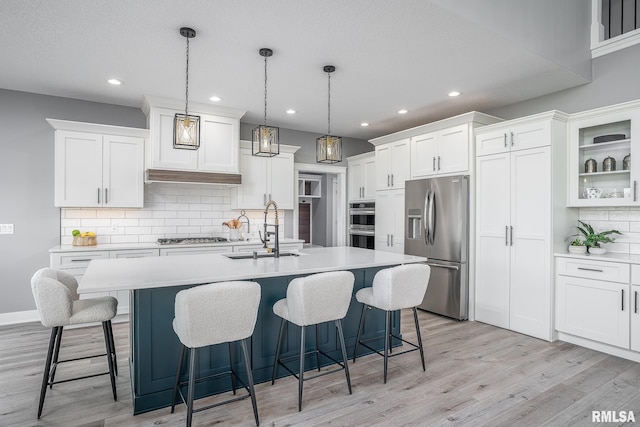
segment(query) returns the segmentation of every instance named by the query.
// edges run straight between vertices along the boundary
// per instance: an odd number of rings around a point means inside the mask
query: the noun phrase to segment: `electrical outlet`
[[[112,224],[111,227],[111,232],[117,233],[118,231],[118,224]]]
[[[0,224],[0,234],[14,234],[14,224]]]

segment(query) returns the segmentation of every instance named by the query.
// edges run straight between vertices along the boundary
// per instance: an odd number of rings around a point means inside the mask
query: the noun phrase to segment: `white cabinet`
[[[348,187],[348,195],[349,201],[356,201],[371,200],[375,199],[376,181],[376,172],[375,153],[371,152],[355,156],[352,156],[347,159],[348,163],[347,171]]]
[[[633,166],[640,156],[640,102],[636,101],[572,115],[569,124],[569,195],[568,206],[636,206],[640,204],[640,196],[638,186],[640,179],[640,168]],[[606,158],[608,164],[613,158],[615,167],[605,169],[604,162]],[[587,161],[596,163],[596,170],[589,169],[586,165]],[[632,160],[628,168],[624,167],[625,157]],[[597,189],[591,192],[586,189]]]
[[[545,123],[527,123],[528,128],[548,129],[533,145],[540,147],[478,156],[476,162],[476,255],[475,306],[476,320],[547,340],[552,340],[552,272],[553,248],[563,245],[564,236],[555,235],[552,230],[564,227],[569,228],[568,213],[554,208],[564,200],[559,196],[564,194],[564,121],[547,119]],[[485,134],[503,134],[516,125],[507,123],[499,129],[488,130],[477,138],[477,144],[483,144]],[[555,117],[551,112],[547,117]],[[526,124],[516,126],[523,128]]]
[[[143,207],[144,165],[144,146],[147,130],[47,119],[55,130],[55,206],[63,207]]]
[[[382,191],[376,191],[376,215],[375,238],[375,249],[389,252],[404,253],[404,209],[405,205],[404,200],[405,192],[403,188],[398,190]]]
[[[410,179],[410,138],[405,138],[400,140],[376,146],[375,149],[375,163],[376,185],[376,190],[397,189],[404,188],[405,181]]]
[[[557,257],[556,297],[556,329],[561,332],[598,342],[628,349],[630,342],[630,303],[629,264],[579,259]]]
[[[200,146],[198,150],[175,149],[173,145],[173,125],[175,113],[184,113],[184,102],[150,97],[145,97],[143,107],[150,131],[150,137],[146,152],[146,169],[163,169],[185,171],[214,172],[225,173],[238,173],[239,123],[244,111],[216,107],[202,104],[190,103],[189,114],[200,116]]]
[[[511,125],[506,126],[494,125],[487,128],[482,128],[476,131],[476,156],[482,156],[486,155],[526,149],[549,145],[550,121],[535,121],[528,123],[524,123],[514,124],[512,120]]]
[[[253,156],[251,150],[251,143],[247,141],[242,141],[240,152],[240,169],[242,176],[242,185],[231,192],[231,205],[233,209],[264,209],[268,200],[274,200],[277,204],[279,209],[294,209],[294,202],[294,158],[294,154],[300,147],[280,145],[280,155],[272,157],[265,157]]]
[[[411,138],[411,179],[428,177],[436,175],[468,172],[469,168],[470,144],[469,124],[461,125],[417,136]]]

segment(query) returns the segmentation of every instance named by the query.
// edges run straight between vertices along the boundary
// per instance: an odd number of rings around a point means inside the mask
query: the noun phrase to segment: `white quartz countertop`
[[[99,251],[102,250],[139,250],[144,249],[187,248],[191,247],[234,246],[263,245],[259,240],[252,240],[248,241],[232,241],[207,243],[185,244],[181,244],[161,245],[156,242],[142,243],[105,244],[100,244],[93,246],[83,246],[59,245],[54,247],[49,250],[50,253],[71,252]],[[280,244],[298,243],[303,244],[305,240],[286,238],[280,239]]]
[[[79,284],[78,292],[83,293],[156,288],[224,281],[242,280],[294,275],[303,275],[321,272],[387,266],[427,261],[427,258],[352,247],[307,248],[297,252],[300,256],[289,256],[277,258],[239,259],[233,260],[219,254],[203,254],[160,257],[92,260]]]
[[[623,253],[607,253],[600,255],[588,254],[576,254],[567,252],[563,253],[562,252],[558,253],[555,253],[555,256],[560,257],[572,258],[584,260],[588,261],[592,260],[602,261],[619,262],[631,264],[640,264],[640,255],[635,255]]]

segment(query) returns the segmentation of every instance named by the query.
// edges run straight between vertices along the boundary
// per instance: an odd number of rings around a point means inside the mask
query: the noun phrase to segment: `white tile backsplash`
[[[230,202],[232,188],[223,188],[212,185],[155,183],[145,185],[145,196],[144,207],[139,209],[105,208],[61,208],[61,244],[72,244],[72,230],[89,231],[96,232],[99,244],[116,243],[144,243],[155,242],[158,238],[173,237],[198,237],[207,236],[228,237],[229,231],[222,223],[239,216],[240,212],[231,209]],[[253,234],[263,230],[264,214],[262,210],[245,211],[250,223],[250,230]],[[279,211],[280,225],[280,235],[284,237],[284,211]],[[248,230],[245,224],[240,231],[245,234]],[[273,215],[270,211],[269,221],[271,224]],[[113,225],[117,225],[117,231],[112,231]]]
[[[613,243],[604,245],[609,252],[624,253],[640,255],[640,208],[626,207],[612,208],[581,208],[579,212],[579,219],[589,224],[597,231],[614,229],[619,231],[623,234],[619,236],[612,236],[617,240]]]

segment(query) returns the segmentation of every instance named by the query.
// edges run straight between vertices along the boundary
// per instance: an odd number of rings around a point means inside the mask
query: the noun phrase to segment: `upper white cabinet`
[[[487,135],[510,134],[512,129],[538,129],[538,140],[527,143],[533,148],[514,150],[509,143],[506,151],[485,156],[478,146],[476,165],[476,285],[475,306],[476,320],[547,340],[552,340],[553,252],[566,246],[563,240],[572,223],[571,212],[557,207],[564,205],[566,150],[566,115],[552,112],[478,129],[476,141],[479,146],[487,140]]]
[[[638,186],[640,178],[640,168],[630,160],[637,162],[640,157],[640,102],[636,101],[571,115],[569,123],[569,193],[568,206],[632,206],[640,204],[640,196]]]
[[[417,136],[411,138],[411,179],[428,177],[436,175],[468,172],[469,168],[470,146],[470,137],[469,123]]]
[[[189,114],[200,116],[200,146],[198,150],[175,149],[173,145],[173,121],[176,113],[184,113],[184,102],[150,97],[145,97],[143,108],[146,115],[150,131],[150,137],[146,155],[146,169],[166,169],[171,170],[228,173],[238,173],[239,169],[238,161],[239,151],[239,122],[245,111],[225,109],[207,105],[191,103]]]
[[[347,169],[348,183],[348,195],[349,201],[354,201],[375,200],[376,181],[375,166],[375,152],[370,152],[350,157],[347,159],[348,165]]]
[[[476,155],[479,156],[501,153],[538,147],[546,145],[550,145],[549,132],[550,132],[548,121],[514,124],[510,126],[496,128],[492,126],[490,131],[481,128],[476,134]]]
[[[274,200],[277,204],[279,209],[294,209],[294,193],[294,154],[300,147],[281,145],[279,155],[272,157],[261,157],[252,155],[250,141],[242,141],[240,151],[240,171],[242,175],[242,185],[233,190],[231,194],[231,205],[233,209],[264,209],[268,200]]]
[[[148,134],[148,130],[58,120],[46,119],[55,130],[55,206],[62,207],[143,207],[144,168],[144,144]]]
[[[405,138],[400,140],[376,146],[375,149],[375,163],[376,185],[376,190],[399,189],[404,188],[405,181],[410,179],[410,138]]]

